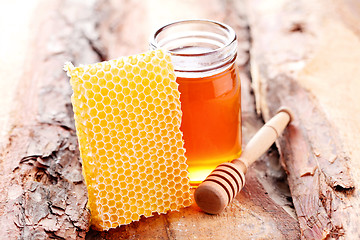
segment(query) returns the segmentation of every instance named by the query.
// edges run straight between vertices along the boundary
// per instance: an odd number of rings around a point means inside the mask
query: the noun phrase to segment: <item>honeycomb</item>
[[[105,230],[139,220],[141,216],[150,217],[154,212],[165,213],[170,210],[178,210],[191,204],[189,181],[184,148],[180,126],[181,122],[180,95],[169,55],[161,50],[157,50],[141,54],[83,66],[75,67],[69,62],[65,65],[73,90],[72,101],[81,157],[83,162],[83,173],[87,186],[89,199],[88,206],[91,212],[91,226],[97,230]]]

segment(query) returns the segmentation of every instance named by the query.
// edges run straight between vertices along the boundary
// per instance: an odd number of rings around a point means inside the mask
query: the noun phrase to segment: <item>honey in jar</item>
[[[230,161],[241,154],[241,117],[240,94],[240,84],[235,63],[237,43],[234,31],[228,25],[208,20],[186,20],[169,24],[161,28],[155,33],[150,45],[154,49],[161,47],[166,49],[171,55],[179,86],[181,107],[183,113],[181,128],[184,138],[189,175],[192,186],[196,186],[204,180],[216,166],[223,162]]]

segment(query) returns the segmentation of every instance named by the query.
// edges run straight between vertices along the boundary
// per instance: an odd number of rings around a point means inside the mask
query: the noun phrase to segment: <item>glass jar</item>
[[[235,62],[237,51],[236,35],[233,29],[226,25],[218,22],[207,20],[184,20],[165,25],[159,29],[150,38],[150,49],[162,48],[170,53],[179,86],[181,107],[183,113],[181,128],[183,134],[190,180],[191,184],[195,186],[202,182],[218,164],[237,158],[241,152],[241,110],[240,83]]]

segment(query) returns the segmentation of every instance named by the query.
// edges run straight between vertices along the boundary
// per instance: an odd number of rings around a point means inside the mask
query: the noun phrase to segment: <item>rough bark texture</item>
[[[299,219],[302,239],[359,239],[360,210],[359,177],[357,170],[360,164],[358,140],[360,119],[359,110],[360,73],[358,66],[360,59],[360,45],[358,28],[354,23],[359,22],[359,5],[354,1],[339,2],[319,1],[248,1],[247,7],[252,39],[251,58],[252,77],[258,106],[266,120],[275,112],[279,106],[286,105],[292,108],[295,114],[295,119],[278,143],[280,147],[297,215]]]
[[[77,239],[84,238],[89,228],[89,213],[86,208],[87,196],[83,180],[70,100],[71,90],[68,79],[62,69],[64,61],[72,61],[75,65],[84,64],[141,52],[147,50],[147,40],[152,30],[159,25],[179,18],[209,18],[227,23],[236,29],[239,39],[239,51],[238,62],[242,79],[243,133],[244,144],[261,127],[262,121],[255,113],[254,99],[251,93],[248,69],[249,53],[249,33],[241,2],[236,1],[196,0],[175,2],[162,0],[142,1],[138,0],[124,1],[51,1],[39,0],[33,2],[31,21],[31,35],[27,41],[28,46],[23,58],[24,64],[17,79],[12,79],[17,85],[17,91],[14,96],[9,128],[2,141],[0,172],[1,203],[0,208],[0,235],[7,239]],[[284,174],[280,167],[277,152],[272,150],[251,167],[247,176],[247,185],[225,212],[217,216],[203,214],[195,204],[187,209],[146,219],[106,232],[97,232],[92,230],[87,234],[86,239],[186,239],[190,238],[209,239],[231,239],[235,238],[248,239],[299,239],[299,227],[292,205]]]
[[[101,60],[94,50],[97,38],[95,28],[100,18],[95,17],[96,9],[96,2],[42,1],[37,1],[33,7],[34,11],[30,24],[32,33],[28,43],[28,51],[24,53],[24,64],[21,69],[12,69],[12,71],[22,71],[20,79],[13,79],[14,83],[18,82],[16,95],[14,96],[10,131],[6,142],[2,142],[0,187],[2,192],[1,197],[0,235],[6,239],[45,239],[49,238],[62,239],[71,239],[84,238],[89,228],[89,222],[90,212],[86,209],[87,197],[86,188],[83,180],[76,136],[74,126],[72,109],[70,100],[71,90],[67,78],[62,69],[64,62],[70,60],[76,62],[91,62]]]

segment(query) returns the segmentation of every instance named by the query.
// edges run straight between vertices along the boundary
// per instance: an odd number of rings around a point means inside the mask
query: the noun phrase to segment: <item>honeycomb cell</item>
[[[104,87],[106,84],[106,80],[102,78],[99,78],[99,85],[100,87]]]
[[[106,151],[103,149],[98,149],[97,154],[98,152],[99,156],[102,156],[106,154]]]
[[[99,93],[101,89],[99,85],[93,85],[92,89],[94,93]]]
[[[107,205],[103,205],[105,206],[102,206],[102,209],[104,213],[107,213],[109,211],[109,207]],[[105,220],[105,219],[104,218],[104,220]]]
[[[137,84],[140,84],[142,80],[142,77],[138,75],[134,76],[133,82]],[[138,85],[135,85],[135,89],[136,87]]]
[[[127,87],[127,86],[129,82],[126,78],[124,78],[120,80],[120,83],[122,87]]]
[[[175,182],[174,181],[170,181],[168,184],[169,187],[172,188],[175,186]]]
[[[114,180],[113,182],[113,186],[118,186],[119,185],[119,181],[118,180]],[[114,178],[112,179],[116,179],[118,178]]]
[[[146,66],[146,70],[150,72],[154,69],[154,65],[152,64],[147,64]]]
[[[152,215],[152,214],[151,210],[145,210],[144,216],[147,217],[153,216]],[[151,208],[151,206],[148,207]]]
[[[115,222],[115,224],[118,220],[118,216],[116,215],[111,215],[110,217],[110,221],[113,222]]]
[[[109,185],[112,185],[112,179],[108,177],[109,178],[105,178],[104,182],[106,185],[106,190],[109,190]]]
[[[122,78],[126,77],[126,71],[124,70],[120,70],[119,75],[120,78]]]
[[[104,181],[104,177],[100,175],[98,178],[99,182],[103,182]]]
[[[101,199],[105,198],[106,194],[106,192],[104,191],[100,191],[99,193],[100,199]]]
[[[155,187],[155,183],[153,182],[149,182],[149,180],[146,181],[148,182],[147,186],[149,190],[150,193],[150,189],[151,190]]]
[[[160,198],[158,200],[157,198],[156,205],[159,206],[164,206],[164,200]]]
[[[125,214],[124,214],[127,219],[130,219],[132,214],[131,211],[126,211]]]
[[[84,84],[84,88],[88,90],[90,90],[92,87],[92,83],[88,81],[87,80]]]
[[[143,155],[145,155],[141,152],[136,152],[135,155],[136,158],[143,158]]]
[[[114,151],[110,150],[111,151],[107,151],[108,158],[109,157],[111,158],[114,157],[115,154]],[[112,161],[113,161],[113,160],[112,159]]]
[[[123,90],[122,90],[125,96],[126,96],[124,101],[126,102],[124,103],[130,103],[132,99],[130,95],[129,97],[130,91],[130,89],[128,88],[123,88]]]
[[[109,97],[105,96],[102,103],[106,106],[109,107],[111,101]],[[109,110],[105,110],[108,114],[109,111],[110,110],[112,110],[110,109],[112,108],[108,108]]]
[[[115,201],[114,200],[110,200],[108,203],[108,206],[113,209],[114,209],[115,205]]]
[[[144,89],[144,86],[142,84],[138,84],[136,87],[137,92],[141,93],[139,94],[140,99],[146,98],[144,97],[146,96],[142,93]],[[141,97],[140,95],[141,94]]]
[[[109,171],[103,171],[102,174],[103,177],[109,179],[110,175],[111,175]]]
[[[136,125],[137,123],[133,120],[136,118],[136,114],[132,112],[131,111],[128,115],[128,119],[132,121],[130,122],[133,123]],[[131,109],[133,110],[133,106]]]
[[[129,88],[132,90],[134,90],[135,89],[137,84],[136,83],[135,81],[131,81],[129,84]]]
[[[92,73],[92,71],[95,69],[91,69],[90,71],[90,75],[91,73],[92,77],[90,77],[90,83],[95,84],[97,84],[98,80],[99,79],[95,76],[92,76],[96,74],[96,69],[95,72]]]
[[[126,196],[127,192],[126,187],[126,183],[127,182],[123,181],[121,183],[120,181],[120,186],[122,190],[121,191],[121,195]],[[123,179],[126,180],[126,178]]]
[[[105,223],[106,221],[107,223],[110,218],[108,214],[106,213],[103,214],[104,219]]]
[[[144,77],[145,76],[146,76],[147,72],[145,72],[145,75],[143,77],[142,81],[142,85],[146,87],[147,86],[148,86],[150,82],[150,78]]]
[[[114,92],[119,93],[118,96],[118,98],[120,101],[123,96],[123,92],[122,94],[121,92],[123,88],[120,84],[117,84],[115,87]]]
[[[109,71],[111,72],[113,76],[117,76],[119,73],[119,69],[117,68],[113,68]]]
[[[93,228],[99,230],[106,230],[138,220],[141,216],[150,217],[154,212],[165,213],[170,210],[177,210],[191,204],[190,189],[184,147],[180,129],[181,113],[178,88],[169,56],[160,49],[143,54],[77,67],[67,64],[65,68],[71,78],[70,82],[74,91],[72,99],[80,151],[84,167],[83,171],[88,190],[88,206],[91,212],[91,223]]]

